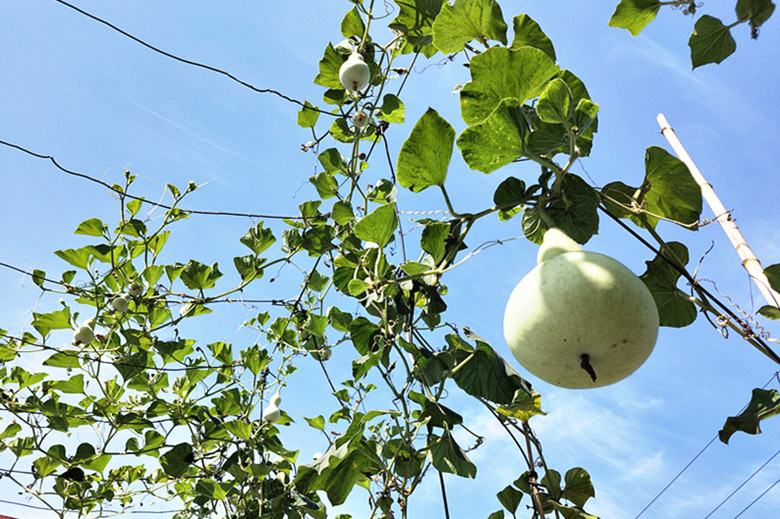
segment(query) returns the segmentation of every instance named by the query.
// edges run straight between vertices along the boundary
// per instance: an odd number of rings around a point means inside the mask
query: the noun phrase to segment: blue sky
[[[126,167],[139,176],[135,192],[158,199],[167,181],[184,187],[190,179],[206,186],[187,199],[187,208],[290,215],[315,192],[307,181],[314,167],[314,155],[299,152],[309,133],[295,125],[297,107],[270,95],[260,95],[215,74],[172,61],[51,0],[0,3],[0,138],[56,158],[64,167],[117,183]],[[780,262],[776,169],[777,140],[780,29],[777,15],[764,26],[757,42],[749,39],[746,27],[736,29],[737,53],[723,63],[691,71],[686,42],[695,20],[666,9],[638,38],[606,25],[614,4],[534,1],[501,3],[507,20],[526,11],[554,41],[559,64],[581,77],[601,109],[593,154],[574,169],[598,187],[616,179],[635,186],[642,178],[644,149],[651,145],[667,147],[654,118],[663,111],[765,266]],[[726,417],[738,413],[753,389],[767,382],[778,367],[737,337],[725,339],[702,318],[686,329],[662,329],[656,349],[644,366],[627,380],[606,388],[581,392],[554,388],[520,370],[541,394],[549,415],[532,420],[551,466],[562,473],[576,465],[588,469],[597,493],[588,510],[605,518],[634,517],[716,434]],[[340,41],[339,22],[351,5],[347,1],[277,2],[107,2],[79,0],[77,5],[172,53],[221,68],[250,83],[321,105],[322,88],[312,83],[326,43]],[[88,243],[71,233],[81,221],[96,216],[111,222],[117,204],[103,188],[60,173],[49,163],[0,145],[0,173],[5,201],[0,207],[0,261],[25,269],[66,270],[52,251]],[[511,359],[501,333],[502,310],[512,288],[535,263],[536,246],[516,239],[478,254],[452,273],[445,320],[471,328]],[[735,435],[728,446],[716,441],[643,516],[657,518],[703,517],[777,450],[780,421],[768,420],[760,436]],[[486,443],[471,454],[479,469],[477,481],[447,478],[451,506],[466,516],[485,517],[500,506],[494,494],[523,471],[521,459],[500,429],[486,425]],[[661,235],[688,243],[692,262],[703,260],[697,274],[750,313],[763,304],[722,231],[711,224],[694,233],[661,223]],[[390,130],[391,153],[395,155],[415,122],[430,105],[459,130],[464,129],[453,87],[469,79],[459,62],[444,64],[440,55],[415,67],[404,92],[407,124]],[[247,219],[194,216],[176,228],[168,253],[230,268],[232,256],[244,253],[238,239],[252,223]],[[0,268],[0,327],[18,332],[30,319],[30,312],[55,309],[56,299],[43,298],[28,277]],[[448,187],[455,205],[468,210],[487,207],[497,184],[508,175],[535,175],[535,170],[501,170],[488,176],[471,170],[458,157],[449,168]],[[585,248],[614,256],[639,275],[651,254],[604,218],[599,233]],[[732,518],[778,478],[780,460],[775,459],[711,517]],[[239,326],[252,309],[239,306],[206,318],[197,334],[240,343]],[[519,221],[502,222],[483,220],[469,244],[521,236]],[[309,393],[285,395],[286,410],[301,423],[323,403]],[[298,272],[288,268],[278,284],[258,284],[247,297],[288,297]],[[413,501],[414,516],[443,517],[439,492],[432,485]],[[436,193],[401,193],[398,202],[413,211],[445,209]],[[780,487],[775,487],[742,517],[770,517],[780,507]],[[472,424],[490,424],[483,409],[454,393],[450,403]],[[706,12],[730,21],[734,13],[726,6],[706,4]],[[13,505],[3,512],[18,518],[41,516]],[[358,490],[345,508],[355,513],[366,500]],[[18,499],[12,486],[0,479],[1,499]],[[309,444],[301,452],[302,459],[321,449]],[[780,336],[776,323],[766,329]]]

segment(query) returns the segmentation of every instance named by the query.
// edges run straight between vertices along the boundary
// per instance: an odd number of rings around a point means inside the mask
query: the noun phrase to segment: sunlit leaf
[[[455,0],[454,4],[444,4],[433,25],[433,44],[441,51],[445,53],[456,53],[464,49],[464,45],[473,40],[484,42],[488,40],[494,40],[506,44],[506,34],[507,26],[504,21],[500,6],[495,0]]]
[[[489,173],[512,162],[522,156],[524,152],[524,142],[527,132],[527,123],[524,117],[518,100],[508,98],[502,100],[496,109],[483,121],[464,130],[458,139],[457,144],[462,154],[464,159],[471,169]]]
[[[375,243],[381,248],[388,244],[393,237],[395,231],[398,227],[395,204],[380,206],[370,213],[356,222],[354,229],[355,235],[362,240]]]
[[[654,20],[662,4],[660,0],[622,0],[617,6],[608,23],[610,27],[626,28],[633,36],[637,36],[648,24]]]
[[[469,69],[472,79],[460,91],[462,117],[467,124],[476,124],[488,117],[505,98],[517,99],[520,105],[536,97],[542,92],[548,81],[556,75],[558,67],[544,51],[531,47],[522,47],[514,51],[503,47],[493,47],[472,58]]]
[[[556,57],[552,42],[542,30],[539,25],[526,14],[522,14],[514,17],[513,21],[514,35],[513,41],[510,48],[514,50],[524,46],[528,46],[536,48],[543,51],[549,56],[551,60],[555,61]]]
[[[433,109],[429,108],[416,124],[408,138],[401,147],[397,163],[397,179],[399,184],[410,189],[416,193],[434,185],[444,185],[455,139],[455,129]]]

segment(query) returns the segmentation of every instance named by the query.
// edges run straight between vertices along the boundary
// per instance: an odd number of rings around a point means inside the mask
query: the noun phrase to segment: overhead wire
[[[704,517],[704,519],[708,519],[710,517],[724,504],[728,501],[751,480],[755,476],[764,468],[779,454],[780,454],[780,450],[778,450],[757,469],[749,476],[712,510],[711,512]]]
[[[637,519],[641,516],[679,479],[682,475],[715,441],[719,436],[717,433],[667,484],[667,485],[662,488],[651,500],[633,519]],[[767,387],[775,378],[780,382],[780,378],[778,378],[778,372],[774,372],[770,378],[762,387],[762,389]],[[746,409],[748,405],[745,405],[740,411],[740,413]]]
[[[148,200],[144,198],[127,193],[99,179],[86,174],[68,169],[59,164],[54,156],[41,154],[30,150],[20,145],[0,140],[0,144],[23,152],[37,158],[50,161],[55,167],[66,174],[87,180],[100,185],[113,192],[129,199],[136,200],[154,207],[169,210],[173,209],[172,206]],[[303,216],[291,216],[275,215],[255,213],[245,213],[226,211],[209,211],[178,208],[182,213],[215,216],[227,216],[253,218],[301,220],[314,219],[321,219],[327,215]]]
[[[104,25],[126,37],[157,53],[176,61],[222,75],[239,84],[257,93],[275,95],[289,102],[300,106],[306,109],[333,116],[337,115],[330,112],[318,109],[299,100],[287,96],[276,90],[268,88],[260,88],[240,79],[229,72],[213,66],[180,57],[157,47],[107,21],[76,6],[63,0],[53,0],[99,23]]]

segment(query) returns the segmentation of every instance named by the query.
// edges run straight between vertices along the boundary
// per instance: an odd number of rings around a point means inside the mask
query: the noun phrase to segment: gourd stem
[[[703,198],[705,199],[742,260],[742,264],[756,284],[759,290],[769,305],[780,309],[780,295],[771,287],[759,261],[748,245],[731,216],[730,211],[727,211],[715,193],[712,185],[708,183],[691,158],[676,135],[674,131],[663,114],[658,114],[657,119],[662,133],[672,147],[679,158],[688,168],[691,174],[701,188]]]

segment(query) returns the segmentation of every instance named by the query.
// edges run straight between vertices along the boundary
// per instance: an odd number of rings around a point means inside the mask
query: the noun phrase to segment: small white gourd
[[[365,62],[361,54],[357,52],[353,52],[345,62],[341,66],[339,72],[339,81],[346,90],[355,91],[360,91],[367,85],[370,79],[370,71],[369,67]]]

